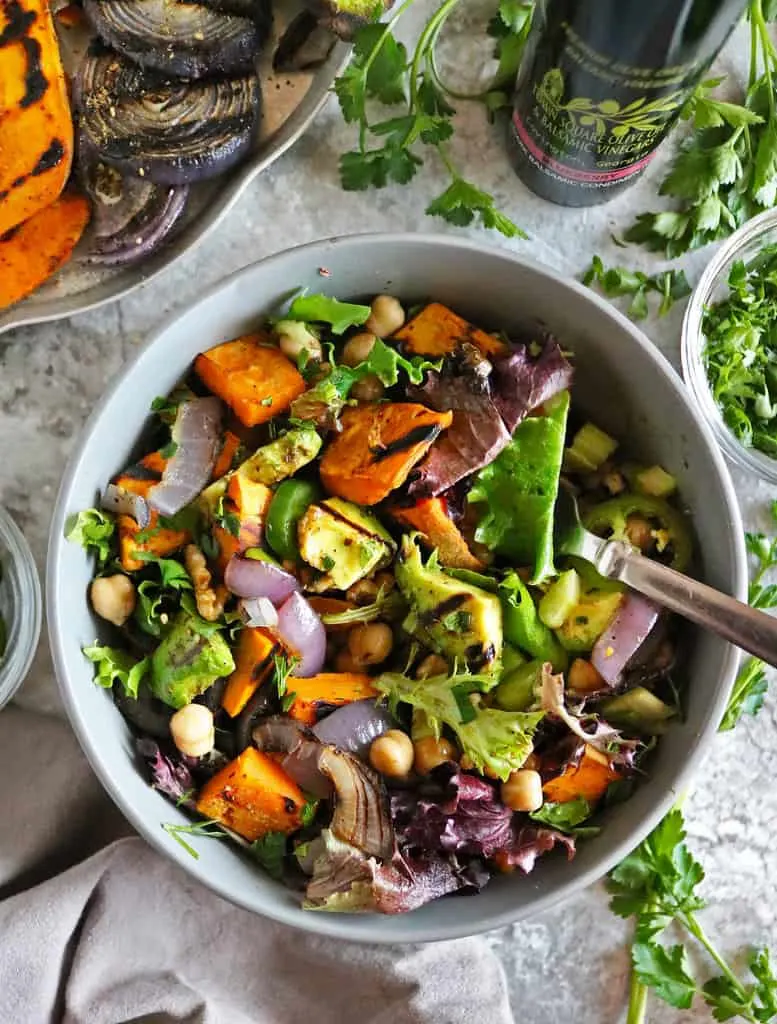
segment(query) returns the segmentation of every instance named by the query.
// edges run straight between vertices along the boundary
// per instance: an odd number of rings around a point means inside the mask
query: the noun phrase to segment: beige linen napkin
[[[465,939],[425,946],[376,947],[314,938],[240,910],[206,890],[136,837],[101,790],[66,723],[10,707],[0,714],[0,749],[4,768],[0,812],[0,1020],[4,1024],[118,1024],[122,1022],[211,1024],[512,1024],[502,969],[482,939]]]

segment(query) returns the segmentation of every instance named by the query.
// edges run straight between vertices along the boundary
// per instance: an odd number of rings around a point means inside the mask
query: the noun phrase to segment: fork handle
[[[674,612],[717,634],[772,666],[777,668],[777,619],[705,584],[684,575],[636,552],[626,542],[610,541],[601,547],[597,568],[602,575],[618,580]]]

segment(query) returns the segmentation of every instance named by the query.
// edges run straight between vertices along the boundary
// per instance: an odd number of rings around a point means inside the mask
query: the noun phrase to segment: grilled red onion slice
[[[654,603],[638,594],[629,591],[614,618],[596,642],[591,655],[591,663],[610,686],[616,686],[620,681],[624,669],[651,632],[659,617],[660,609]]]
[[[376,703],[375,699],[366,699],[346,704],[326,716],[312,728],[312,733],[323,743],[354,754],[364,759],[374,738],[395,727],[394,719],[384,705]]]
[[[267,598],[275,604],[281,604],[301,587],[293,575],[270,562],[234,556],[227,565],[224,580],[228,589],[237,596],[250,599]]]
[[[111,266],[126,265],[148,256],[162,244],[178,222],[186,207],[189,191],[187,186],[170,187],[158,186],[138,178],[122,177],[116,169],[108,166],[95,157],[83,156],[82,177],[87,192],[92,200],[92,216],[89,228],[90,248],[86,258],[87,262]],[[90,146],[79,147],[81,153],[89,153]]]
[[[328,58],[336,41],[335,36],[327,29],[319,24],[318,19],[308,10],[302,10],[290,22],[279,41],[273,57],[273,71],[280,72],[312,70],[324,64]]]
[[[241,600],[239,607],[245,624],[250,628],[276,628],[278,620],[278,614],[272,602],[266,596],[257,598]]]
[[[267,719],[255,727],[252,734],[253,742],[259,750],[273,752],[282,752],[286,754],[281,764],[289,776],[306,792],[320,798],[328,798],[332,792],[332,783],[320,771],[318,764],[322,746],[309,730],[291,718],[284,716],[275,716]]]
[[[209,481],[216,457],[221,430],[222,406],[218,398],[206,397],[183,402],[179,405],[172,431],[172,439],[177,447],[167,464],[160,482],[150,491],[148,500],[152,507],[165,516],[171,516],[195,499]]]
[[[145,498],[140,495],[131,492],[114,484],[109,484],[104,490],[101,501],[101,507],[116,514],[128,515],[134,518],[141,530],[148,526],[150,521],[150,511]]]
[[[81,127],[89,143],[105,162],[127,173],[161,184],[184,184],[212,177],[223,172],[244,158],[251,149],[260,115],[260,87],[256,74],[190,82],[165,78],[160,74],[134,66],[112,52],[88,55],[81,64],[75,92]]]
[[[393,832],[388,805],[388,798],[385,786],[379,775],[352,755],[324,745],[319,756],[319,766],[324,775],[331,779],[336,790],[335,809],[330,828],[337,837],[355,846],[368,855],[389,860],[393,851]]]
[[[320,618],[307,601],[300,593],[294,593],[279,607],[278,616],[277,634],[286,649],[300,660],[291,671],[291,676],[306,677],[315,675],[320,672],[324,665],[326,653],[326,632]]]
[[[84,0],[84,10],[94,29],[104,41],[136,64],[185,78],[194,78],[251,71],[260,48],[271,25],[267,0],[254,0],[249,4],[240,4],[231,10],[229,3],[217,4],[202,0],[189,0],[185,3],[166,0]]]

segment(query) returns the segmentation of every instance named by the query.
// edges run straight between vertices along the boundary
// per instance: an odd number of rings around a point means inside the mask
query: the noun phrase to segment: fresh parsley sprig
[[[777,8],[772,0],[750,0],[749,9],[751,53],[748,84],[742,104],[721,101],[712,94],[724,79],[714,79],[702,82],[681,115],[693,124],[693,132],[681,146],[659,191],[676,200],[675,210],[641,214],[625,235],[625,239],[672,257],[726,237],[757,213],[774,205],[777,198],[777,114],[775,110],[775,73],[777,69],[777,53],[770,37],[767,21],[777,18]]]
[[[441,217],[453,225],[466,226],[476,222],[507,237],[525,237],[524,232],[496,208],[493,197],[465,179],[455,165],[446,145],[454,133],[452,118],[456,111],[448,100],[458,95],[442,83],[435,60],[435,48],[442,27],[459,0],[444,0],[423,27],[411,57],[393,34],[394,26],[415,0],[404,0],[385,24],[369,25],[356,32],[352,62],[333,86],[345,121],[358,125],[358,148],[342,155],[339,165],[343,189],[354,191],[372,187],[381,188],[390,183],[407,184],[423,164],[423,147],[434,149],[452,178],[449,186],[426,207],[427,214]],[[507,103],[508,78],[514,77],[528,30],[533,4],[501,0],[492,32],[497,35],[499,67],[492,85],[480,95],[466,98],[481,99],[491,111]],[[370,101],[390,106],[405,105],[405,111],[387,119],[372,121],[367,109]]]
[[[591,264],[582,277],[582,283],[588,286],[597,285],[608,298],[630,296],[631,302],[627,311],[629,316],[635,320],[644,319],[649,313],[648,296],[654,294],[661,296],[658,312],[658,316],[664,316],[676,302],[688,296],[692,292],[683,270],[668,270],[652,275],[622,267],[606,267],[598,255],[593,255]]]
[[[648,988],[675,1008],[688,1009],[695,997],[700,996],[713,1011],[716,1020],[724,1021],[736,1016],[752,1024],[772,1020],[777,1008],[777,981],[773,975],[768,950],[753,950],[748,963],[753,980],[741,981],[704,931],[695,914],[707,904],[696,890],[704,878],[704,870],[685,844],[686,833],[681,809],[675,807],[641,845],[612,871],[607,882],[611,908],[618,916],[635,919],[635,937],[632,948],[632,983],[627,1024],[641,1024],[644,1020]],[[677,926],[698,942],[716,965],[720,973],[701,985],[695,977],[686,948],[680,944],[666,946],[658,940],[670,924]]]
[[[219,822],[212,820],[204,820],[187,825],[168,823],[161,823],[162,829],[184,848],[195,860],[199,860],[199,852],[189,843],[183,837],[187,835],[204,838],[217,839],[228,838],[230,834],[223,829]]]
[[[729,731],[735,727],[743,715],[756,716],[763,706],[768,689],[768,681],[764,664],[760,659],[753,657],[747,660],[739,672],[718,731]],[[751,579],[748,595],[749,603],[754,607],[765,610],[777,608],[777,585],[764,582],[765,575],[777,567],[777,536],[769,538],[764,533],[746,533],[745,537],[747,549],[756,562],[756,567]],[[777,501],[773,501],[769,508],[772,520],[777,527]]]
[[[755,558],[757,565],[749,586],[748,598],[749,602],[754,608],[769,609],[777,607],[777,584],[763,584],[764,577],[777,566],[777,536],[769,538],[765,534],[747,532],[745,538],[748,552]],[[773,524],[777,528],[777,499],[770,504],[770,514]]]

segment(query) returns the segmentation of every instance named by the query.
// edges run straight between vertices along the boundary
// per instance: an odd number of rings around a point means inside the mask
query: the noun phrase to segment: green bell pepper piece
[[[667,531],[673,554],[670,566],[680,572],[684,571],[690,562],[693,550],[693,540],[689,524],[682,513],[663,499],[641,494],[624,494],[591,508],[583,518],[585,528],[599,535],[609,535],[619,539],[625,539],[626,521],[630,515],[637,514],[658,522],[661,528]]]
[[[299,521],[309,506],[317,501],[321,495],[321,491],[317,484],[309,481],[291,479],[281,483],[276,490],[269,507],[266,523],[266,540],[271,549],[282,559],[296,561],[299,557],[299,549],[297,535],[297,528]]]
[[[498,593],[502,606],[504,639],[531,655],[535,659],[551,662],[555,671],[565,670],[568,662],[567,654],[551,629],[540,620],[537,608],[529,591],[516,572],[508,574],[498,588]]]

